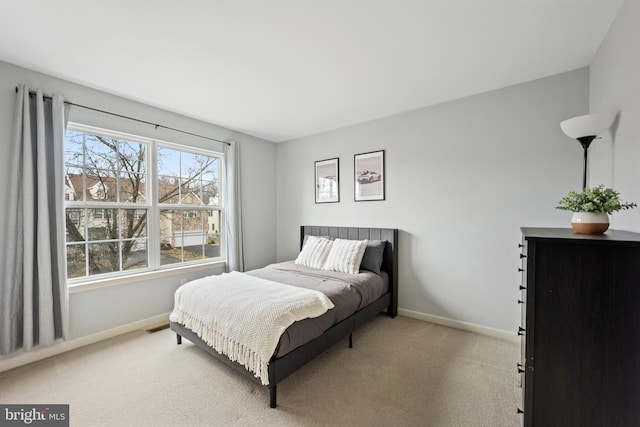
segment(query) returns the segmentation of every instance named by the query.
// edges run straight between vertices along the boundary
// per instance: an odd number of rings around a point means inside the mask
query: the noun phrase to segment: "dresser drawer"
[[[521,248],[521,286],[526,287],[519,294],[526,317],[522,320],[524,365],[520,368],[526,372],[523,381],[524,405],[518,408],[524,412],[523,420],[525,427],[546,426],[640,426],[640,344],[640,285],[640,234],[610,229],[603,235],[579,235],[569,228],[521,228],[526,241]]]

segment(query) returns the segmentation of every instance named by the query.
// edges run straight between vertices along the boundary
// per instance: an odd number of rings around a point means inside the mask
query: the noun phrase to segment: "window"
[[[69,279],[79,280],[102,275],[127,274],[132,271],[155,270],[179,264],[205,262],[220,258],[220,231],[221,208],[219,204],[220,172],[221,154],[184,147],[74,124],[69,124],[65,140],[65,182],[72,196],[66,199],[66,220],[67,270]]]
[[[71,221],[71,223],[77,227],[79,226],[80,222],[80,218],[81,212],[80,210],[72,209],[67,209],[66,212],[67,219]]]
[[[187,262],[220,257],[219,235],[217,230],[220,230],[219,182],[220,157],[200,153],[188,152],[170,147],[158,147],[158,173],[157,180],[161,249],[160,265]],[[212,229],[211,224],[217,224]]]
[[[94,219],[104,219],[105,215],[105,210],[103,209],[94,209],[93,211],[94,215]]]
[[[183,216],[186,218],[190,219],[194,219],[197,218],[197,211],[195,210],[187,210],[183,212]]]

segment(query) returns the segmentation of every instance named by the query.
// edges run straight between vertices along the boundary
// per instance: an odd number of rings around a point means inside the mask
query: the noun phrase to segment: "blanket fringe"
[[[268,366],[268,361],[263,360],[258,353],[243,345],[227,337],[191,315],[181,310],[174,310],[170,320],[183,325],[193,331],[199,337],[219,353],[225,355],[232,361],[239,363],[261,380],[262,385],[269,385]]]

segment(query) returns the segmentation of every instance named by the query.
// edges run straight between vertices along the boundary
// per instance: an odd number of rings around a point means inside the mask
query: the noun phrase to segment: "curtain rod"
[[[229,142],[223,141],[213,138],[190,132],[143,120],[119,114],[95,108],[71,102],[65,100],[64,103],[69,105],[94,111],[138,122],[150,125],[155,127],[156,129],[161,128],[185,134],[221,143],[228,145],[232,145]],[[35,95],[37,91],[30,90],[28,95]],[[47,99],[52,99],[52,96],[46,95],[42,96]],[[17,86],[15,89],[17,94],[19,89]]]

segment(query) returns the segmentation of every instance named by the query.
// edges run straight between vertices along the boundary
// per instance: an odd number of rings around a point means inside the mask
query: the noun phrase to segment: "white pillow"
[[[355,274],[359,272],[360,265],[367,245],[367,240],[360,241],[356,240],[335,239],[323,268],[325,270],[335,271],[344,273]]]
[[[300,253],[294,262],[298,265],[309,267],[321,270],[324,265],[333,243],[334,242],[326,238],[311,236],[307,236],[307,238]]]

